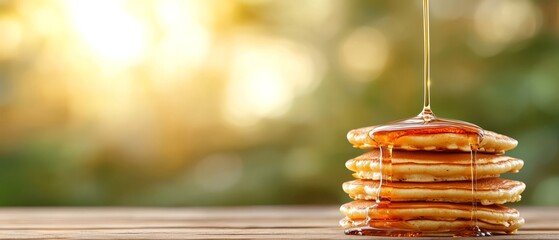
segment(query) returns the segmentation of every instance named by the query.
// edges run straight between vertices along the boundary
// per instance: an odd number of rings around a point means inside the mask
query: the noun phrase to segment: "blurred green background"
[[[364,152],[353,148],[344,138],[348,130],[417,115],[422,107],[422,33],[420,0],[300,0],[80,1],[4,1],[0,2],[0,206],[47,205],[144,205],[167,206],[271,204],[336,204],[350,200],[341,189],[342,182],[351,179],[351,174],[344,166],[345,161]],[[559,1],[497,0],[431,0],[432,87],[432,106],[437,116],[465,120],[518,139],[520,146],[506,154],[526,160],[521,173],[505,176],[526,182],[527,186],[521,204],[554,205],[559,203]]]

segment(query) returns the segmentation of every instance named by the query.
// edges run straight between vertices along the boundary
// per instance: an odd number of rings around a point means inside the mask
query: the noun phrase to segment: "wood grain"
[[[285,207],[246,207],[192,208],[10,208],[0,209],[0,239],[371,239],[367,237],[343,235],[343,230],[336,224],[341,217],[337,206],[287,206]],[[538,207],[524,207],[519,209],[527,223],[518,234],[495,236],[483,239],[559,239],[559,207],[550,208]]]

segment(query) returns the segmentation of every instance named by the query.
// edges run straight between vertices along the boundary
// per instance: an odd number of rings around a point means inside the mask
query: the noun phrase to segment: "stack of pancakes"
[[[345,216],[340,222],[341,226],[348,230],[365,228],[384,230],[396,229],[417,233],[456,233],[472,226],[473,218],[477,219],[477,226],[484,231],[514,233],[525,222],[516,209],[503,206],[500,204],[519,201],[526,184],[522,182],[500,178],[500,174],[508,172],[518,172],[524,164],[522,160],[502,155],[506,151],[516,147],[517,141],[509,137],[486,130],[476,155],[471,155],[469,135],[457,133],[445,133],[417,134],[400,137],[394,141],[391,162],[381,162],[379,146],[370,138],[369,133],[374,127],[354,129],[348,133],[348,141],[358,148],[370,149],[370,151],[346,162],[346,167],[354,172],[353,176],[358,179],[343,183],[343,189],[355,201],[344,204],[340,209]],[[472,176],[478,176],[476,190],[472,191]],[[476,156],[475,175],[472,168],[472,156]],[[477,210],[473,213],[473,200],[477,205]]]

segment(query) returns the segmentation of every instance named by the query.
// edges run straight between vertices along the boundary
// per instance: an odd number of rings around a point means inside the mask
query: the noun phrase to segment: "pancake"
[[[384,172],[391,175],[393,181],[427,182],[440,181],[448,181],[471,180],[471,157],[469,153],[453,153],[439,152],[417,151],[402,151],[394,150],[392,154],[392,159],[391,164],[384,164]],[[477,166],[477,179],[496,177],[505,172],[517,172],[523,167],[524,163],[522,160],[510,157],[491,154],[477,154],[476,160]],[[373,149],[373,150],[346,162],[346,167],[350,170],[354,172],[353,176],[362,179],[366,179],[379,180],[380,175],[379,168],[379,149]]]
[[[351,228],[369,226],[377,228],[404,229],[420,232],[438,231],[453,232],[464,228],[470,226],[471,212],[471,205],[467,204],[423,202],[393,202],[388,205],[378,204],[373,201],[354,201],[340,206],[340,210],[346,217],[340,221],[340,225],[346,229]],[[495,232],[513,233],[524,223],[524,219],[520,217],[518,211],[514,209],[497,205],[489,206],[478,206],[477,211],[478,226],[484,230]]]
[[[450,130],[447,132],[425,132],[403,136],[393,141],[393,149],[412,150],[441,151],[457,151],[470,152],[470,135],[458,132],[454,132]],[[514,139],[491,131],[485,130],[485,135],[478,150],[480,152],[501,154],[508,150],[515,148],[518,142]],[[359,148],[377,148],[378,146],[371,138],[369,134],[376,126],[371,126],[352,130],[347,134],[347,138],[354,147]]]
[[[468,203],[472,202],[471,181],[461,181],[457,182],[441,182],[421,183],[421,184],[406,182],[383,182],[380,195],[384,199],[389,199],[393,202],[410,201],[428,201],[439,202]],[[521,182],[517,181],[499,178],[491,178],[487,179],[478,180],[475,196],[476,201],[484,205],[499,204],[503,204],[507,202],[516,202],[521,200],[521,194],[525,188],[525,184]],[[379,181],[365,180],[355,180],[343,183],[343,189],[353,200],[376,200],[378,196]]]

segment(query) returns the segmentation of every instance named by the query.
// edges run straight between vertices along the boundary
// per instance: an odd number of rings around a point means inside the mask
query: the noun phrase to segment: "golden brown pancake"
[[[471,180],[471,157],[469,153],[453,153],[439,152],[417,151],[403,151],[393,150],[391,165],[385,163],[383,170],[385,175],[391,174],[393,181],[427,182],[437,181],[448,181]],[[510,157],[491,154],[477,154],[477,179],[496,177],[505,172],[517,172],[523,167],[524,163],[522,160]],[[380,175],[379,168],[379,149],[373,149],[373,150],[346,162],[346,167],[350,170],[354,172],[353,176],[362,179],[366,179],[379,180]]]
[[[384,182],[379,195],[384,199],[389,199],[393,202],[410,201],[426,201],[441,202],[464,203],[472,203],[471,181],[459,181],[457,182],[434,182],[426,183],[396,182]],[[520,201],[521,195],[525,188],[525,184],[521,182],[517,181],[499,178],[490,178],[478,180],[475,196],[476,201],[484,205],[499,204],[503,204],[507,202],[513,202]],[[352,199],[359,200],[376,200],[378,196],[379,181],[367,180],[355,180],[343,183],[343,189]]]
[[[442,133],[422,133],[402,136],[394,141],[393,144],[393,149],[412,150],[441,151],[457,151],[470,152],[470,140],[468,134],[460,133]],[[485,130],[485,135],[478,150],[480,152],[491,153],[495,153],[499,154],[511,149],[515,148],[518,142],[514,139],[491,131]],[[369,134],[376,126],[371,126],[352,130],[347,134],[347,138],[354,147],[359,148],[376,148],[379,146],[370,138]]]
[[[374,201],[360,201],[347,203],[341,206],[340,210],[346,217],[340,221],[340,225],[346,229],[351,228],[368,226],[380,228],[391,228],[408,229],[411,231],[426,232],[433,231],[455,231],[470,226],[471,213],[471,204],[467,204],[424,202],[393,202],[388,205],[382,204],[378,204]],[[518,211],[514,209],[497,205],[479,206],[477,209],[478,226],[483,230],[510,233],[514,232],[524,223],[524,219],[520,217]]]

